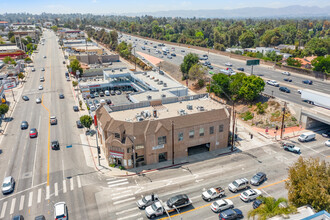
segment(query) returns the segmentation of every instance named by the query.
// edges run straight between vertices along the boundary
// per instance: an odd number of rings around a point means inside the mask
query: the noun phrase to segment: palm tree
[[[288,203],[287,199],[283,198],[275,199],[272,197],[259,197],[257,198],[263,202],[258,208],[250,210],[248,213],[248,218],[258,216],[258,219],[263,220],[267,219],[274,216],[282,214],[288,214],[292,213],[296,211],[295,207],[291,205],[287,205]],[[284,206],[281,204],[285,204]]]

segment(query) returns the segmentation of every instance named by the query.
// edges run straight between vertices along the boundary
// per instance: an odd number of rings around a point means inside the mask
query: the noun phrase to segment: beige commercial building
[[[124,166],[126,168],[132,168],[135,160],[136,166],[157,163],[168,160],[172,160],[174,151],[174,158],[184,157],[199,153],[228,147],[228,140],[230,121],[230,110],[223,105],[216,102],[204,94],[172,98],[166,98],[159,100],[148,101],[121,106],[111,107],[105,105],[99,108],[96,112],[98,120],[98,130],[103,149],[110,163]]]

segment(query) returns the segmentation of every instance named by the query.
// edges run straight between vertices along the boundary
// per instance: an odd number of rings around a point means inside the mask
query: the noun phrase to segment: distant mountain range
[[[288,7],[278,8],[254,7],[249,7],[236,9],[224,10],[226,9],[203,10],[178,10],[164,11],[152,12],[130,13],[125,13],[125,15],[130,16],[139,16],[150,15],[156,17],[177,17],[190,18],[194,17],[199,18],[285,18],[308,17],[330,17],[330,5],[322,8],[315,6],[307,6],[293,5]]]

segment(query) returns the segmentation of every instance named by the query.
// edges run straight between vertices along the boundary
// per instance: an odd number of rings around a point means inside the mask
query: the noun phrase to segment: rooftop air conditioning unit
[[[163,86],[166,87],[167,87],[167,83],[164,83]]]
[[[148,95],[147,98],[149,100],[153,99],[152,98],[152,96]]]
[[[188,104],[187,107],[188,110],[193,110],[193,106],[190,104]]]
[[[203,106],[199,106],[196,108],[200,111],[204,111],[205,110]]]
[[[153,80],[156,82],[157,82],[160,80],[158,79]]]
[[[178,109],[178,114],[181,115],[186,115],[186,113],[184,109],[180,109],[179,111]]]
[[[147,75],[147,77],[150,77],[150,75]]]
[[[167,96],[164,94],[162,94],[161,97],[164,98]]]
[[[112,70],[112,72],[115,72],[115,70]]]
[[[163,81],[159,81],[158,83],[159,85],[163,84]]]
[[[121,72],[124,70],[120,69],[120,73]]]
[[[143,75],[147,75],[147,72],[143,72]]]

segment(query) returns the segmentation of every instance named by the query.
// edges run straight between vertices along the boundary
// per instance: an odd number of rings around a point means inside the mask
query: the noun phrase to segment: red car
[[[36,128],[32,128],[30,131],[29,136],[30,134],[30,138],[33,138],[38,136],[38,133]]]

